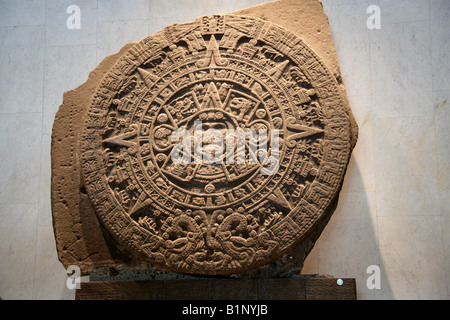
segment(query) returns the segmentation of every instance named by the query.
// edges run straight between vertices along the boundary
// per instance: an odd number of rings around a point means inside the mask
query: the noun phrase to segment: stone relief
[[[255,18],[232,15],[215,15],[200,18],[190,23],[173,25],[137,43],[118,60],[97,88],[90,103],[80,142],[82,175],[88,195],[102,224],[119,244],[136,257],[160,268],[178,272],[205,274],[231,274],[247,271],[269,263],[291,250],[308,235],[337,197],[351,152],[350,121],[347,104],[343,99],[337,82],[317,56],[298,36],[272,23]],[[220,133],[253,130],[257,132],[277,132],[277,148],[271,148],[274,137],[270,136],[264,141],[267,148],[252,155],[252,139],[243,138],[244,158],[234,163],[237,143],[234,136],[229,150],[224,144],[215,144],[206,135],[213,129]],[[190,134],[189,155],[191,159],[213,146],[215,151],[198,161],[179,163],[172,161],[180,143],[172,139],[174,132],[181,129]],[[266,157],[276,157],[276,169],[264,174]]]

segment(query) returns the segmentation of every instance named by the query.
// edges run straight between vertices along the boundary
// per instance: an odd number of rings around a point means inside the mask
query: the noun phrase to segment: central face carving
[[[83,136],[82,168],[87,190],[99,218],[111,234],[127,249],[138,257],[158,266],[181,272],[212,274],[226,274],[248,270],[267,263],[293,248],[322,215],[338,191],[349,154],[349,122],[346,106],[341,99],[337,84],[313,53],[295,35],[268,22],[236,16],[210,16],[188,24],[174,25],[140,42],[121,58],[97,89],[92,102]]]
[[[205,75],[202,71],[187,76],[194,79],[200,75],[209,79],[197,81],[170,94],[155,114],[148,139],[142,135],[140,140],[151,145],[151,152],[155,160],[157,170],[172,183],[178,192],[177,198],[182,199],[183,205],[196,209],[207,207],[222,207],[238,200],[231,192],[235,188],[246,188],[253,178],[258,178],[258,188],[262,187],[269,175],[264,175],[261,152],[265,152],[265,156],[276,154],[279,161],[280,149],[267,151],[267,146],[272,146],[268,133],[275,129],[279,131],[282,126],[281,114],[278,115],[278,122],[275,126],[271,112],[266,109],[265,102],[259,98],[251,88],[236,83],[226,78],[231,70],[217,67],[209,70],[209,74]],[[173,160],[178,152],[184,152],[183,164]],[[225,58],[218,58],[225,62],[229,60]],[[192,201],[186,201],[187,197],[192,197]],[[182,143],[175,137],[184,139]]]

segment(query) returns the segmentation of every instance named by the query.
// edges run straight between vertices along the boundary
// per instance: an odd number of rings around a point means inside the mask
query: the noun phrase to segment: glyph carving
[[[137,257],[162,268],[181,272],[211,274],[229,274],[249,270],[268,263],[290,250],[301,241],[329,207],[339,190],[350,154],[350,120],[337,83],[316,55],[294,34],[272,23],[253,18],[230,15],[203,16],[192,23],[173,25],[137,43],[117,61],[96,90],[90,106],[82,135],[81,154],[82,170],[87,192],[100,220],[117,241]],[[266,150],[252,155],[250,140],[245,140],[243,162],[233,161],[237,152],[232,141],[230,150],[206,134],[212,129],[221,134],[249,129],[259,132],[277,131],[278,149],[270,148],[273,137],[267,135]],[[172,136],[181,128],[193,139],[186,146],[192,161],[185,163],[174,163],[174,156],[181,144]],[[266,157],[277,158],[277,169],[263,175]],[[195,160],[196,151],[205,156]]]

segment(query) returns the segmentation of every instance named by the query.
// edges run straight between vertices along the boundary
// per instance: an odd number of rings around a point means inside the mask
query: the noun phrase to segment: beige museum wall
[[[356,278],[359,299],[450,299],[450,19],[450,0],[323,0],[324,10],[328,14],[343,77],[352,108],[360,129],[359,139],[350,163],[337,210],[306,262],[303,272]],[[116,52],[127,42],[138,40],[174,22],[186,22],[205,14],[230,12],[266,1],[258,0],[32,0],[24,1],[0,0],[0,286],[0,296],[4,299],[74,299],[74,292],[66,287],[66,272],[57,260],[53,234],[50,207],[50,136],[54,115],[62,100],[62,93],[83,83],[92,69],[106,56]],[[74,4],[81,8],[81,30],[70,30],[66,27],[67,7]],[[381,11],[381,29],[370,30],[366,24],[369,5],[377,5]],[[366,268],[376,265],[380,268],[380,289],[368,289],[366,282],[370,275]]]

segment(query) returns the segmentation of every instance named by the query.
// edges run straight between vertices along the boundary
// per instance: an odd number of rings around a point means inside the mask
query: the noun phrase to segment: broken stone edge
[[[78,265],[83,275],[106,272],[119,272],[137,270],[154,270],[155,274],[173,276],[176,272],[166,271],[153,267],[149,264],[138,260],[123,249],[108,233],[99,221],[85,191],[81,173],[79,147],[79,140],[84,122],[84,115],[89,106],[91,97],[107,72],[121,56],[138,42],[133,42],[126,45],[117,53],[107,57],[90,73],[87,82],[75,89],[64,93],[63,103],[56,114],[52,134],[51,158],[52,162],[51,197],[53,222],[58,258],[65,268],[71,265]],[[271,263],[252,270],[230,276],[236,277],[287,277],[300,273],[304,261],[327,224],[337,205],[339,193],[338,191],[327,209],[313,228],[293,245],[282,257]],[[356,144],[358,133],[358,128],[350,108],[347,107],[350,124],[350,153]],[[339,71],[335,75],[335,79],[341,90],[341,96],[349,107],[347,96]],[[305,42],[313,52],[314,50]],[[185,275],[190,277],[198,275]],[[184,274],[179,275],[182,279]]]

